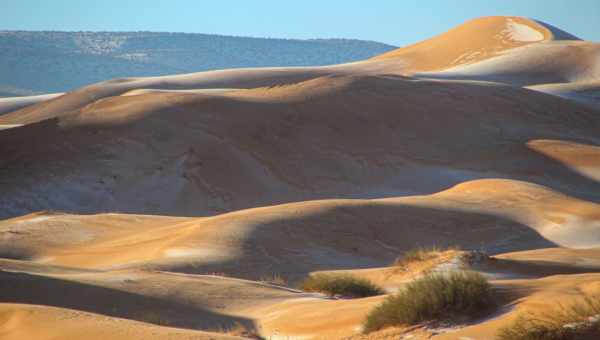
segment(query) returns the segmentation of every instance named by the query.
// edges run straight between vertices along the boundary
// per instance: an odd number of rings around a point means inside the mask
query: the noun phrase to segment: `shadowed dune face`
[[[400,254],[417,246],[461,246],[467,249],[480,249],[491,253],[551,247],[558,245],[572,247],[598,247],[600,222],[598,205],[568,197],[539,186],[508,180],[481,180],[467,183],[434,195],[376,200],[334,200],[305,202],[239,211],[209,218],[175,218],[108,214],[87,216],[65,215],[37,215],[4,221],[0,226],[0,231],[5,235],[17,229],[22,233],[5,238],[5,244],[37,252],[36,262],[61,266],[100,269],[129,268],[158,268],[164,270],[195,273],[223,272],[231,275],[255,279],[277,272],[294,281],[315,270],[377,267],[389,264]]]
[[[600,293],[600,204],[600,112],[592,103],[600,75],[598,44],[582,41],[545,23],[517,17],[490,17],[474,20],[432,39],[362,62],[335,66],[227,70],[175,76],[115,79],[92,85],[0,116],[0,218],[12,218],[0,221],[0,329],[0,338],[80,338],[88,331],[91,339],[227,339],[206,331],[230,332],[239,325],[236,335],[249,337],[255,332],[267,338],[381,339],[404,336],[471,339],[493,338],[497,329],[514,319],[519,311],[544,311],[551,303],[569,301],[586,293]],[[386,330],[381,334],[359,335],[365,315],[385,298],[341,299],[306,293],[268,283],[293,285],[315,271],[337,271],[374,278],[391,293],[422,274],[465,268],[476,270],[490,278],[504,304],[493,317],[440,329],[433,324]],[[459,246],[467,250],[482,250],[495,256],[452,250],[431,263],[389,267],[396,258],[419,246]],[[469,262],[458,253],[480,259]],[[99,215],[76,215],[53,210]]]
[[[31,274],[4,272],[0,272],[1,298],[3,302],[12,303],[25,303],[65,308],[124,318],[167,326],[192,329],[207,329],[221,324],[224,328],[231,327],[236,321],[253,328],[253,321],[233,316],[219,315],[206,308],[189,305],[176,300],[176,291],[169,291],[173,296],[152,297],[137,293],[132,289],[126,291],[102,287],[95,284],[87,284],[66,279],[59,279]],[[132,287],[136,281],[132,279]],[[63,295],[59,292],[69,292]]]
[[[103,340],[108,339],[153,339],[160,340],[169,339],[202,340],[229,340],[240,339],[240,337],[229,336],[212,332],[205,332],[186,329],[165,327],[158,327],[152,324],[117,318],[69,309],[43,306],[32,304],[22,304],[2,303],[0,307],[0,318],[3,322],[0,328],[3,339],[11,340],[34,339],[38,340],[71,339]]]
[[[595,145],[598,126],[597,112],[562,99],[506,86],[415,80],[398,77],[327,77],[287,86],[213,94],[154,93],[135,96],[107,98],[57,119],[3,131],[0,135],[2,177],[11,179],[0,184],[4,193],[0,200],[5,208],[0,214],[8,217],[42,209],[53,209],[83,212],[114,211],[184,215],[201,215],[291,201],[336,197],[384,197],[435,192],[469,179],[499,177],[527,180],[561,190],[578,197],[597,199],[597,181],[580,175],[566,164],[528,147],[527,143],[538,139],[577,140],[580,144]]]

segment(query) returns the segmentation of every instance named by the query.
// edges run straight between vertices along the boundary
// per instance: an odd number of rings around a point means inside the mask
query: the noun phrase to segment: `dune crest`
[[[170,76],[120,78],[92,84],[59,96],[24,98],[0,117],[0,234],[0,336],[8,339],[55,338],[123,339],[386,339],[391,338],[490,339],[521,312],[543,312],[557,302],[568,303],[600,291],[600,112],[596,97],[600,75],[600,45],[579,39],[550,25],[520,17],[488,17],[472,20],[434,38],[357,63],[317,67],[281,67],[222,70]],[[453,270],[474,270],[489,280],[500,304],[493,313],[450,325],[433,322],[407,327],[401,325],[370,334],[361,334],[364,316],[388,296],[430,272],[446,273]],[[309,275],[322,273],[353,275],[375,281],[383,295],[364,298],[299,291],[298,284]],[[415,256],[430,249],[440,255],[434,258]],[[0,100],[0,111],[14,99]]]
[[[533,43],[561,40],[578,40],[578,38],[554,28],[549,27],[542,23],[522,17],[491,16],[474,19],[467,22],[437,36],[412,45],[394,50],[372,58],[376,59],[399,58],[406,60],[411,71],[416,72],[436,71],[459,65],[475,63],[495,56],[507,50]]]

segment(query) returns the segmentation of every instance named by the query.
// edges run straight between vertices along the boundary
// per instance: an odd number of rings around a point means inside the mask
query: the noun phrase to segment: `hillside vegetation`
[[[345,39],[325,39],[303,40],[254,38],[201,34],[138,32],[44,32],[0,31],[0,72],[3,76],[0,82],[0,88],[15,88],[20,90],[14,92],[0,91],[0,96],[15,96],[27,94],[26,90],[37,92],[62,92],[103,80],[120,77],[158,76],[170,74],[243,67],[327,65],[361,60],[391,50],[396,47],[376,42]]]

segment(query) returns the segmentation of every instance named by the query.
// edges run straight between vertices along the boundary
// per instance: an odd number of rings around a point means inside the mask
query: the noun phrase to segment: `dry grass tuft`
[[[390,326],[413,325],[429,321],[449,321],[477,317],[489,311],[491,306],[495,305],[491,286],[481,274],[475,272],[458,271],[445,274],[430,274],[407,284],[405,288],[397,293],[386,298],[383,303],[370,312],[364,324],[365,333],[375,331]]]
[[[525,314],[518,316],[516,320],[511,324],[500,329],[497,336],[497,340],[581,340],[600,339],[600,296],[585,296],[581,302],[575,303],[567,307],[561,306],[549,312],[537,315],[531,314]]]
[[[259,335],[256,331],[247,327],[241,323],[239,322],[235,322],[233,326],[226,329],[220,332],[228,335],[242,337],[248,339],[255,339],[260,340],[264,339],[263,337]]]
[[[277,273],[274,273],[269,275],[265,275],[260,278],[260,281],[266,283],[274,285],[282,286],[286,286],[288,285],[288,281],[286,278],[281,275]]]
[[[448,251],[456,251],[461,250],[457,247],[440,248],[436,246],[430,247],[420,247],[407,251],[400,257],[395,260],[393,264],[395,266],[405,266],[410,263],[416,262],[420,262],[429,260],[434,259],[440,256],[444,253]]]
[[[384,294],[384,290],[380,287],[366,279],[353,276],[349,274],[318,273],[310,276],[300,283],[300,289],[310,292],[320,292],[325,293],[331,296],[340,295],[346,297],[364,297],[380,295]]]

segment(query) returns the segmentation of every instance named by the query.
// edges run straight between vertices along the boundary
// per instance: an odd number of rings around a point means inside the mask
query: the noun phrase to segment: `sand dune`
[[[88,339],[93,340],[116,339],[148,339],[225,340],[242,338],[221,334],[158,326],[129,320],[121,319],[69,309],[51,307],[28,304],[20,304],[0,303],[0,319],[3,323],[0,327],[0,333],[3,339],[11,340],[34,339],[44,340],[59,339]]]
[[[600,64],[598,60],[600,53],[600,44],[582,41],[552,41],[547,43],[533,44],[508,50],[500,55],[476,63],[448,68],[438,72],[420,73],[416,74],[421,77],[427,77],[439,79],[446,79],[479,80],[500,82],[520,86],[527,86],[560,83],[594,82],[600,79]]]
[[[577,101],[595,108],[600,108],[600,80],[597,80],[588,82],[584,81],[572,83],[554,83],[531,86],[527,87],[531,89],[542,92]]]
[[[473,20],[434,38],[362,62],[322,67],[238,69],[160,77],[116,79],[94,84],[60,96],[20,99],[18,111],[9,98],[0,103],[0,150],[0,240],[0,337],[10,339],[100,338],[129,339],[216,339],[257,334],[270,339],[383,339],[387,338],[486,339],[522,311],[543,311],[556,301],[567,302],[585,292],[600,293],[600,114],[597,103],[597,84],[600,77],[600,45],[583,41],[546,23],[518,17],[488,17]],[[339,299],[293,289],[300,280],[316,271],[341,271],[371,279],[392,292],[427,271],[460,267],[458,250],[399,271],[389,265],[401,254],[418,246],[460,246],[494,255],[468,267],[486,275],[507,300],[493,317],[438,330],[426,326],[393,328],[369,335],[360,334],[363,317],[385,297]]]
[[[520,17],[514,17],[493,16],[479,18],[469,21],[435,37],[413,45],[388,52],[373,59],[389,59],[396,58],[406,60],[411,71],[416,72],[440,70],[459,65],[476,63],[495,56],[509,49],[536,43],[559,40],[579,40],[576,37],[540,22]]]
[[[21,109],[21,108],[52,99],[63,95],[63,93],[55,93],[51,94],[39,95],[32,96],[16,97],[0,98],[0,115],[3,114]]]
[[[373,200],[340,200],[312,201],[238,211],[209,218],[177,218],[108,214],[84,216],[70,215],[32,215],[0,222],[0,229],[5,236],[2,248],[6,251],[14,248],[12,257],[57,266],[96,269],[145,268],[196,273],[224,272],[229,275],[257,279],[277,272],[294,281],[315,270],[376,267],[386,265],[403,252],[417,245],[459,245],[467,249],[483,249],[491,253],[559,246],[575,248],[600,247],[600,206],[563,195],[543,187],[522,182],[490,179],[468,182],[438,194]]]
[[[484,17],[467,22],[443,34],[413,45],[395,50],[366,61],[330,66],[308,67],[255,68],[212,71],[172,76],[116,79],[95,84],[76,90],[62,97],[27,108],[9,117],[0,118],[0,124],[17,124],[40,121],[80,109],[100,99],[123,94],[133,90],[193,90],[225,88],[251,88],[295,83],[324,76],[339,75],[378,75],[382,74],[411,75],[427,78],[444,78],[470,80],[492,80],[519,86],[586,81],[596,81],[598,77],[598,44],[582,41],[572,35],[550,25],[526,18],[516,17]]]
[[[522,89],[486,83],[429,81],[390,76],[322,77],[287,86],[205,94],[179,93],[152,93],[135,96],[116,96],[96,102],[59,118],[8,130],[0,135],[1,164],[5,178],[12,179],[0,184],[4,193],[0,200],[5,208],[0,213],[7,217],[44,209],[86,212],[109,211],[204,216],[216,213],[285,202],[334,197],[363,198],[395,196],[436,192],[466,180],[493,177],[511,178],[542,184],[580,198],[598,200],[598,184],[571,167],[527,146],[532,140],[549,139],[592,146],[597,144],[598,116],[596,111],[560,98]],[[24,171],[24,159],[36,160]]]

